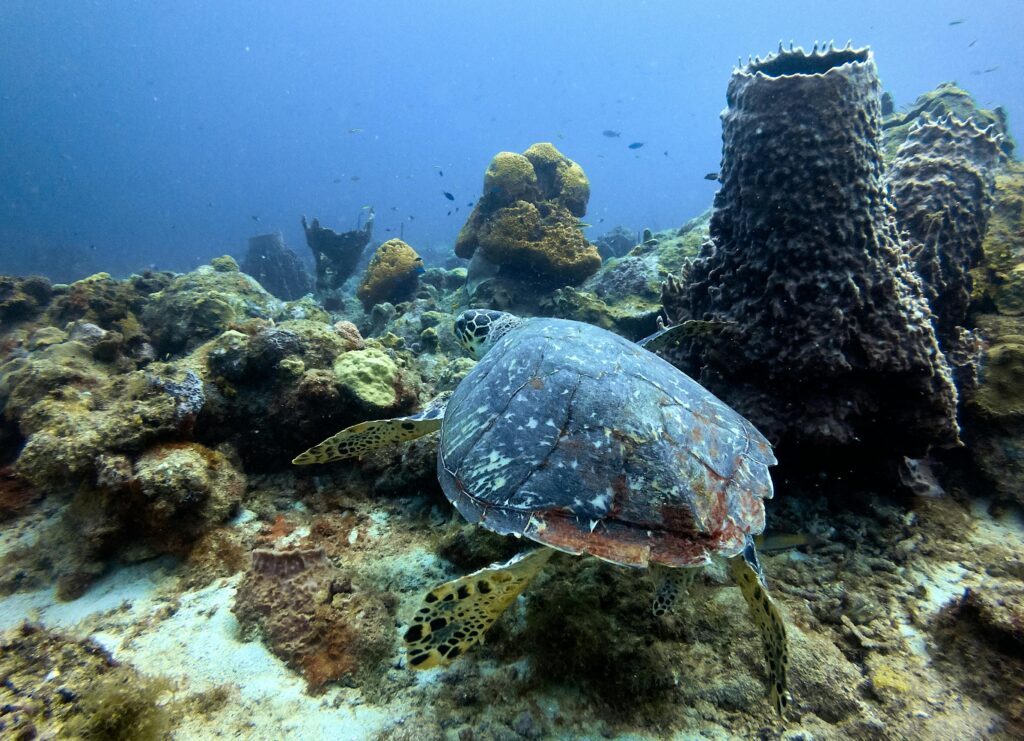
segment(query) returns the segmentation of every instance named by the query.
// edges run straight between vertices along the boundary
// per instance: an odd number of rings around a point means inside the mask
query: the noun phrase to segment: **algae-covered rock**
[[[167,287],[152,296],[142,313],[141,320],[158,352],[175,354],[190,350],[205,341],[251,318],[273,318],[281,309],[281,302],[263,289],[255,279],[235,269],[219,269],[211,265],[198,267],[195,271],[175,277]]]
[[[154,537],[167,541],[178,540],[185,544],[224,521],[239,503],[245,487],[245,479],[225,455],[195,443],[174,443],[156,446],[145,451],[135,462],[131,486],[141,494],[144,503],[139,514]]]
[[[334,365],[334,373],[344,390],[370,410],[381,411],[394,407],[398,400],[396,386],[399,376],[398,368],[392,359],[384,352],[376,348],[367,348],[363,350],[351,351],[342,355]]]
[[[112,741],[155,741],[166,738],[177,722],[166,701],[174,687],[168,679],[141,674],[133,668],[115,661],[107,650],[91,639],[77,639],[37,625],[27,623],[0,636],[0,674],[4,679],[0,686],[0,735],[13,740],[43,738],[108,739]]]
[[[1004,170],[996,174],[993,208],[983,243],[983,265],[974,271],[975,282],[973,299],[976,305],[993,307],[1003,314],[1018,316],[1024,315],[1024,162],[1010,161]]]
[[[386,301],[397,302],[409,297],[416,288],[419,275],[424,272],[423,261],[413,248],[399,238],[386,241],[378,247],[357,290],[357,294],[364,307],[368,310],[374,305]]]
[[[37,276],[22,278],[0,275],[0,328],[6,329],[11,324],[32,318],[45,308],[52,296],[52,287],[48,279]]]

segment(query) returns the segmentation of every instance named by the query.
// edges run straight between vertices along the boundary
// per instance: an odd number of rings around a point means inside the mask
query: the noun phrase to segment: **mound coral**
[[[483,224],[477,235],[480,254],[491,263],[506,267],[508,272],[526,279],[534,278],[544,282],[552,281],[576,286],[600,268],[601,260],[595,249],[587,241],[567,208],[542,202],[540,206],[524,201],[518,201],[511,206],[501,209]]]
[[[724,330],[687,339],[677,363],[755,423],[775,443],[831,447],[848,446],[899,456],[920,457],[930,445],[949,445],[958,442],[957,397],[947,359],[940,351],[920,281],[911,269],[896,230],[882,176],[877,72],[869,49],[829,49],[821,51],[785,50],[736,70],[729,85],[723,123],[722,188],[716,195],[709,236],[679,291],[666,290],[665,307],[671,319],[712,321]]]
[[[373,305],[386,301],[397,302],[409,297],[416,288],[419,275],[424,272],[423,260],[410,245],[399,239],[391,239],[378,246],[357,290],[357,296],[368,311]]]
[[[594,246],[585,240],[578,218],[584,215],[589,197],[589,182],[581,167],[547,142],[532,145],[522,154],[502,152],[493,158],[485,175],[483,193],[459,235],[455,247],[457,256],[471,260],[466,289],[477,303],[488,303],[496,308],[535,308],[539,295],[558,287],[581,284],[601,266],[601,258]]]
[[[334,373],[343,389],[368,409],[375,412],[382,412],[395,406],[398,401],[398,395],[396,391],[399,375],[398,367],[385,352],[376,348],[367,348],[362,350],[351,351],[341,356],[334,366]]]

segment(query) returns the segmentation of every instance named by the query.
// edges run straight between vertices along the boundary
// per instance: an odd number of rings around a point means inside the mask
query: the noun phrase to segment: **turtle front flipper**
[[[788,648],[786,630],[781,613],[767,591],[752,539],[749,539],[742,555],[728,559],[732,576],[740,588],[761,635],[767,666],[770,687],[769,696],[778,714],[782,718],[788,702],[787,689]]]
[[[292,463],[296,465],[320,464],[355,457],[361,457],[368,452],[386,445],[412,440],[438,430],[442,423],[445,407],[452,392],[445,392],[428,403],[421,412],[405,417],[363,422],[349,427],[316,445],[294,458]]]
[[[686,593],[695,580],[697,568],[676,568],[652,563],[651,570],[652,576],[655,586],[655,595],[652,606],[653,615],[660,617],[671,611],[679,596]]]
[[[471,574],[440,585],[429,592],[404,636],[410,666],[417,669],[427,669],[448,664],[481,640],[485,632],[526,587],[555,552],[547,547],[517,555],[505,563],[492,565]]]

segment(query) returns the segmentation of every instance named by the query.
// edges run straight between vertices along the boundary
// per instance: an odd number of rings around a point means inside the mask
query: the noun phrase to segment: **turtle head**
[[[455,322],[454,332],[458,341],[475,359],[479,359],[502,337],[523,322],[521,318],[508,313],[490,310],[470,309],[459,315]]]

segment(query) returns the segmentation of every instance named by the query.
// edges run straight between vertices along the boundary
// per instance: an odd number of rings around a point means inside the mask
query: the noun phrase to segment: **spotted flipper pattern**
[[[729,560],[731,574],[740,588],[761,635],[766,661],[770,688],[769,697],[780,718],[784,716],[784,712],[788,703],[787,686],[787,672],[789,659],[786,629],[779,609],[767,592],[752,541],[749,541],[744,553]]]
[[[316,445],[294,458],[292,463],[296,465],[320,464],[355,457],[361,457],[370,451],[387,445],[412,440],[439,429],[442,423],[445,407],[452,393],[446,392],[433,399],[421,412],[407,417],[363,422],[349,427]]]
[[[526,587],[555,552],[547,547],[514,556],[506,563],[493,565],[436,587],[428,593],[403,638],[406,646],[409,665],[416,669],[427,669],[448,664],[481,640],[486,631]]]
[[[686,593],[696,578],[697,568],[672,568],[660,565],[651,565],[652,577],[655,584],[655,594],[652,606],[653,615],[660,617],[671,611],[679,596]]]

